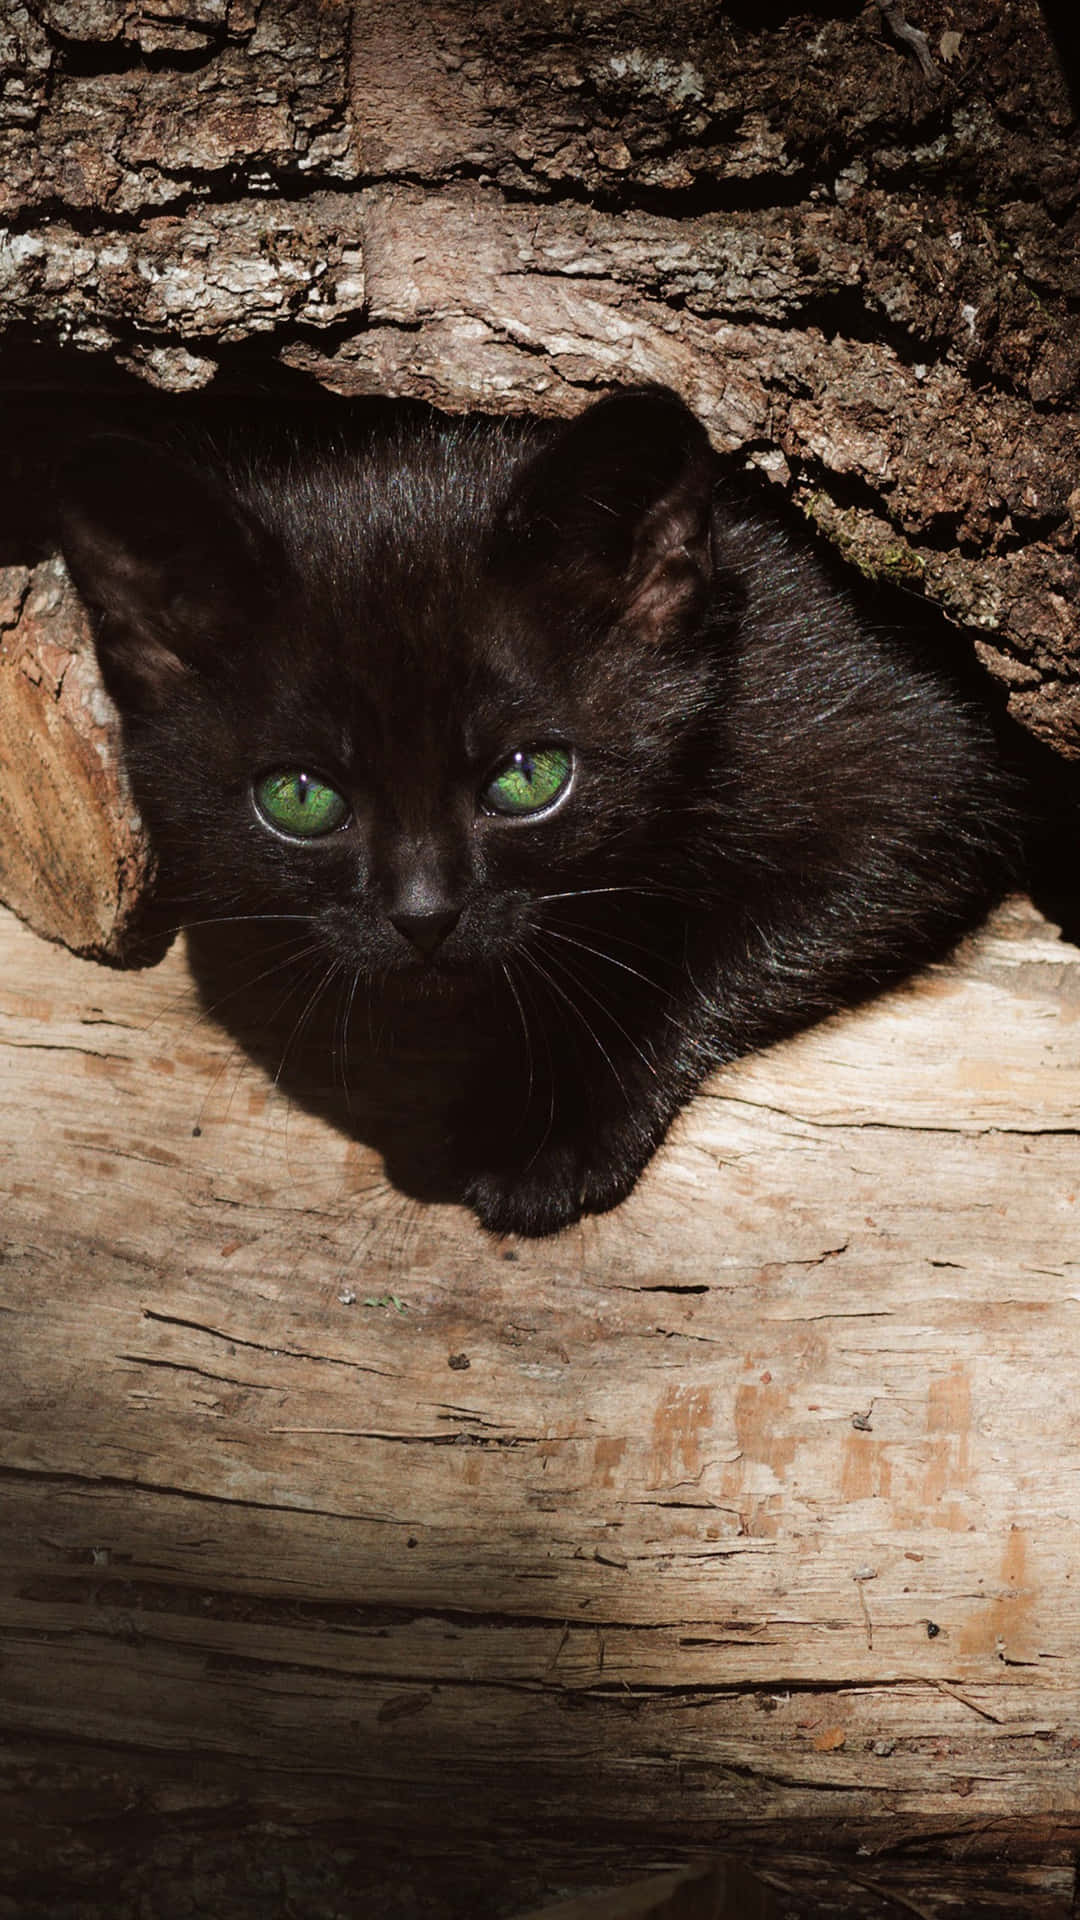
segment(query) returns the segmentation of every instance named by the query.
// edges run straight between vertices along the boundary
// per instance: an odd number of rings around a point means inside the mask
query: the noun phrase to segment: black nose
[[[460,917],[460,909],[451,907],[433,911],[391,913],[389,917],[394,927],[424,955],[430,957],[457,923]]]

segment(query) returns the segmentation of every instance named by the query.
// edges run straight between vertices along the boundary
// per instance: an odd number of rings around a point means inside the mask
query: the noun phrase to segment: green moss
[[[886,540],[885,531],[873,516],[854,508],[839,508],[826,493],[819,491],[805,497],[801,503],[804,514],[865,578],[872,581],[886,579],[898,583],[923,582],[924,563],[921,557],[903,542]]]
[[[908,580],[914,578],[921,579],[924,572],[924,563],[921,557],[905,545],[894,545],[883,548],[877,557],[877,566],[879,573],[889,578]]]

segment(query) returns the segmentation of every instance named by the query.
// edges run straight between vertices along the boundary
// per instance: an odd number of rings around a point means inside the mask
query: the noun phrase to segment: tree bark
[[[569,413],[610,383],[653,378],[674,383],[703,414],[719,447],[763,470],[858,567],[942,607],[1006,690],[1013,715],[1065,756],[1080,755],[1076,620],[1080,494],[1077,127],[1036,0],[973,0],[957,25],[947,0],[921,0],[916,13],[933,61],[928,75],[876,6],[771,17],[746,4],[484,0],[173,0],[144,12],[131,0],[43,0],[10,8],[0,33],[0,377],[66,386],[130,376],[174,392],[245,385],[274,398],[289,370],[344,393],[413,394],[448,408]],[[87,950],[123,948],[127,908],[104,942],[95,920],[73,942]]]

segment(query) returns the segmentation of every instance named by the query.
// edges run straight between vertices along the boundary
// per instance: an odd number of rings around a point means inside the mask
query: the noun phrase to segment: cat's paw
[[[555,1234],[576,1223],[586,1213],[599,1213],[611,1210],[625,1199],[637,1181],[638,1169],[628,1174],[618,1174],[589,1167],[579,1152],[571,1147],[550,1148],[525,1169],[498,1169],[474,1176],[465,1186],[464,1197],[484,1227],[494,1233],[541,1237]]]

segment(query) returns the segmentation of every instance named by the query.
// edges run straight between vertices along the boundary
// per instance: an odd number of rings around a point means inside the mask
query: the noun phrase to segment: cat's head
[[[715,665],[701,622],[713,581],[710,532],[712,457],[702,425],[670,392],[637,388],[601,401],[567,426],[453,421],[408,413],[400,426],[287,435],[227,449],[206,437],[178,448],[121,436],[98,437],[73,460],[61,482],[61,541],[71,575],[92,612],[103,679],[122,716],[131,780],[159,853],[165,890],[185,916],[302,915],[330,954],[363,973],[474,969],[509,953],[560,899],[662,880],[669,823],[680,803]]]

